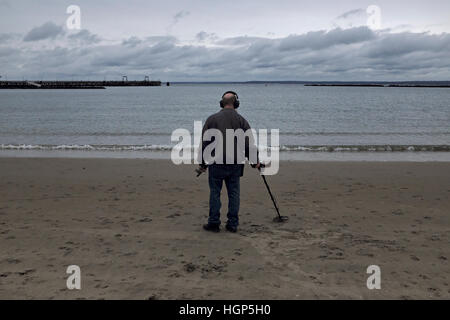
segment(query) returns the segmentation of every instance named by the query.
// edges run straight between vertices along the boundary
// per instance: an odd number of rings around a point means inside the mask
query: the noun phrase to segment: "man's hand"
[[[197,173],[197,177],[201,175],[202,173],[206,172],[207,167],[205,167],[201,165],[199,165],[199,167],[194,171]]]
[[[264,166],[259,162],[256,164],[252,164],[252,166],[251,164],[252,168],[256,168],[256,169],[260,170],[261,166],[262,167]]]

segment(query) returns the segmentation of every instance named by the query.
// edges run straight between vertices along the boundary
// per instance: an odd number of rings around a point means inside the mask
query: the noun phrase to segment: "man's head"
[[[228,91],[223,94],[222,99],[220,102],[220,106],[223,108],[232,108],[236,109],[238,108],[240,103],[239,100],[238,94],[232,91]]]

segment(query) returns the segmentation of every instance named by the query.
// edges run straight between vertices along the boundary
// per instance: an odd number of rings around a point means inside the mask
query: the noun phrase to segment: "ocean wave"
[[[408,132],[393,131],[377,132],[356,132],[337,131],[333,132],[333,131],[328,132],[320,131],[303,132],[291,131],[284,131],[280,132],[280,136],[394,136],[428,136],[445,135],[449,135],[450,133],[449,131],[413,132],[414,131]]]
[[[278,150],[282,152],[450,152],[450,145],[334,145],[312,146],[290,145],[283,145],[278,148],[272,147],[260,147],[261,150],[267,149],[271,151]],[[19,144],[0,144],[0,150],[20,150],[63,151],[136,151],[170,151],[174,147],[171,145],[91,145],[87,144],[81,145],[75,144],[53,145],[41,145]]]
[[[21,144],[17,145],[9,144],[0,144],[0,150],[63,150],[98,151],[158,151],[171,150],[173,146],[167,145],[87,145],[89,144],[83,145],[31,145]]]
[[[65,132],[45,131],[23,132],[18,132],[13,130],[11,131],[2,131],[1,134],[15,136],[15,135],[28,136],[52,136],[75,137],[120,137],[124,136],[139,137],[165,136],[170,137],[172,133],[168,131],[164,132],[88,132]],[[374,132],[362,132],[332,131],[328,132],[322,131],[282,131],[278,134],[281,136],[394,136],[427,136],[446,135],[450,135],[450,131],[405,132],[396,131]]]
[[[281,146],[279,151],[293,151],[316,152],[450,152],[450,145],[338,145],[316,146],[304,146],[289,145],[285,146]]]

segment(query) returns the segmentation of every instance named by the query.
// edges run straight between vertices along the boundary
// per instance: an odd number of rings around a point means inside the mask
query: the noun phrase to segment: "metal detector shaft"
[[[281,220],[282,218],[280,214],[278,206],[274,197],[266,180],[265,175],[261,175],[263,179],[265,185],[267,189],[273,203],[278,215],[279,219]]]

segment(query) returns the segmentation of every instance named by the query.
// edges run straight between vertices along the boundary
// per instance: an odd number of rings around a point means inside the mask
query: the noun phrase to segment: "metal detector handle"
[[[202,173],[206,172],[204,171],[199,168],[198,168],[196,169],[195,170],[196,174],[197,173],[196,177],[199,177]]]

